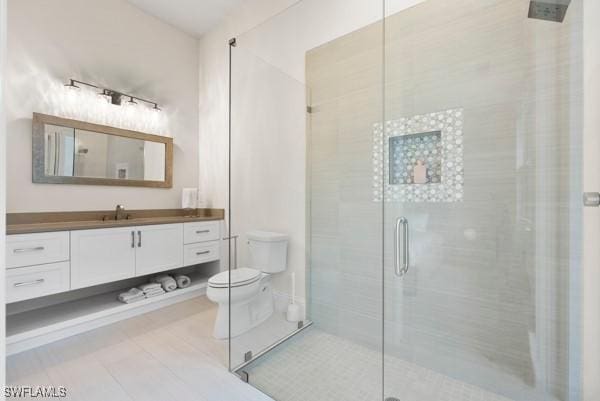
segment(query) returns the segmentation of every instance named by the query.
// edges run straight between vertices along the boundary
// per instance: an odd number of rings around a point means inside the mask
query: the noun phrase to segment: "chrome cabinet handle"
[[[197,233],[195,234],[199,234],[208,233],[211,231],[209,230],[199,230],[195,232]]]
[[[41,284],[45,282],[45,280],[43,279],[39,279],[35,280],[31,280],[33,281],[15,283],[14,286],[15,287],[21,287],[35,285]]]
[[[408,272],[410,264],[409,245],[409,231],[408,220],[404,217],[397,218],[394,239],[394,258],[395,274],[400,277],[404,276]],[[400,230],[402,227],[402,240],[400,237]]]
[[[204,251],[200,252],[197,252],[196,255],[198,256],[206,254],[208,254],[211,252],[209,251]]]
[[[131,231],[131,248],[135,248],[135,232],[133,231]]]
[[[33,252],[42,251],[46,248],[43,246],[36,246],[38,247],[24,248],[18,248],[13,250],[13,253],[20,253]]]
[[[142,247],[142,235],[141,231],[136,232],[138,233],[138,247]]]

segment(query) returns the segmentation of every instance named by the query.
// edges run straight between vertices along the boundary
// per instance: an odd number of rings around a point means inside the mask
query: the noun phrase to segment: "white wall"
[[[600,236],[600,208],[584,208],[583,245],[583,343],[581,348],[583,356],[583,385],[584,401],[593,401],[600,400],[600,335],[600,249],[597,244]],[[597,21],[597,17],[600,13],[600,3],[596,0],[585,0],[584,5],[584,136],[584,191],[593,192],[600,192],[600,114],[597,110],[600,106],[600,45],[598,41],[600,37],[600,27]]]
[[[4,91],[4,87],[6,52],[6,0],[0,0],[0,271],[5,272],[5,231],[6,171],[6,130],[4,110],[4,104],[5,100]],[[0,388],[4,388],[5,380],[5,308],[0,308]],[[5,301],[5,275],[0,273],[0,305],[4,305]],[[4,394],[1,394],[0,399],[4,399]]]
[[[7,122],[8,126],[8,148],[12,149],[8,157],[7,212],[112,209],[118,202],[130,209],[180,207],[180,188],[198,186],[198,73],[197,40],[141,11],[122,0],[108,0],[100,2],[91,0],[58,0],[47,2],[32,0],[8,0]],[[33,111],[50,113],[57,108],[51,92],[59,83],[71,78],[81,79],[154,100],[160,103],[168,120],[170,134],[174,137],[174,185],[172,189],[163,189],[33,184],[31,180],[31,119]]]
[[[290,92],[290,98],[260,99],[266,103],[277,101],[281,104],[297,102],[297,95],[305,81],[305,53],[312,48],[381,19],[383,12],[383,2],[370,0],[333,0],[325,2],[317,0],[294,1],[258,0],[240,8],[217,27],[201,38],[199,51],[200,71],[200,187],[208,204],[214,207],[227,207],[227,180],[221,179],[227,175],[228,133],[228,39],[237,37],[238,45],[234,52],[245,53],[239,60],[253,58],[253,64],[263,64],[262,72],[270,68],[275,87],[267,89],[267,96],[273,96],[284,88],[282,80],[287,80],[287,86],[297,88]],[[304,276],[305,272],[305,174],[294,167],[304,166],[306,155],[304,146],[305,138],[297,136],[305,133],[304,120],[297,128],[280,130],[281,137],[278,144],[259,148],[252,143],[260,139],[261,127],[291,124],[274,110],[272,116],[275,121],[265,122],[265,114],[243,119],[246,142],[233,143],[234,174],[239,174],[239,180],[251,173],[252,169],[244,169],[240,161],[249,148],[254,152],[253,167],[259,162],[277,169],[280,185],[271,186],[271,191],[249,194],[250,186],[236,201],[243,209],[235,212],[239,216],[254,216],[246,221],[233,221],[233,233],[244,235],[244,230],[260,223],[258,228],[284,231],[292,236],[288,271],[275,280],[275,290],[288,293],[289,273],[297,272],[297,294],[303,294],[305,290]],[[265,82],[266,74],[257,73],[247,85],[234,86],[234,100],[249,95],[248,88],[256,88],[258,82]],[[388,0],[386,4],[386,14],[392,14],[425,0]],[[241,265],[245,263],[244,249],[239,252]],[[239,246],[245,247],[243,240]],[[256,205],[261,205],[257,212]]]

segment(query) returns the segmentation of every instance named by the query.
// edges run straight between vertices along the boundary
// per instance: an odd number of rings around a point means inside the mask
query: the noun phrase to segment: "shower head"
[[[571,0],[530,0],[529,14],[528,17],[530,18],[556,22],[563,22],[567,12]]]

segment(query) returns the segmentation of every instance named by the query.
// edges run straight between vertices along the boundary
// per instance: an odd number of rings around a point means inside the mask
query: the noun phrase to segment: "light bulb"
[[[137,102],[132,98],[134,97],[130,97],[130,99],[126,102],[126,106],[129,107],[133,107],[137,105]]]
[[[65,84],[65,87],[70,90],[75,90],[75,91],[80,89],[80,87],[75,84],[74,80],[70,80],[70,82],[69,84]]]
[[[105,91],[104,91],[97,94],[98,98],[110,104],[112,99],[111,95],[109,94]]]

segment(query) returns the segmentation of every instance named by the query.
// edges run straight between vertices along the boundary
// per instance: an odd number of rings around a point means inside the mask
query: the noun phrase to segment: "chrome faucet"
[[[122,205],[118,205],[116,206],[115,215],[115,220],[127,219],[127,215],[124,214],[125,210],[125,207]]]

